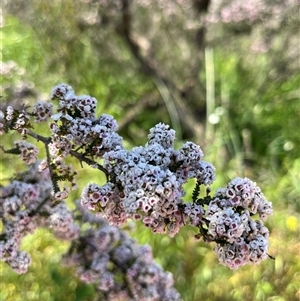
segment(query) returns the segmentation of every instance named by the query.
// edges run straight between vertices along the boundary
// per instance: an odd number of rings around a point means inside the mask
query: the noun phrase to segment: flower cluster
[[[64,256],[65,264],[77,267],[77,275],[84,282],[94,284],[98,292],[110,300],[180,300],[179,294],[173,287],[173,280],[171,274],[165,272],[153,261],[151,248],[147,246],[140,246],[123,231],[116,227],[109,226],[105,220],[99,218],[87,211],[78,203],[77,213],[84,224],[86,229],[88,222],[91,228],[80,234],[80,227],[75,223],[73,213],[69,210],[64,202],[57,202],[57,198],[53,198],[49,170],[44,167],[44,163],[36,162],[31,168],[22,174],[18,175],[17,179],[7,186],[1,189],[0,208],[0,215],[3,222],[3,232],[0,236],[0,260],[8,264],[18,273],[26,273],[31,263],[31,258],[29,254],[20,250],[21,239],[27,234],[32,232],[39,227],[46,227],[52,230],[53,234],[59,239],[73,241],[70,250]]]
[[[151,249],[149,246],[140,246],[124,232],[116,227],[105,224],[104,220],[93,215],[80,208],[79,210],[85,214],[82,217],[85,222],[98,225],[96,230],[90,229],[83,233],[71,246],[63,261],[66,266],[77,266],[76,274],[81,280],[87,283],[93,283],[101,296],[106,296],[106,300],[154,300],[180,300],[179,294],[173,287],[173,279],[170,273],[166,273],[153,260]]]
[[[39,123],[47,121],[53,114],[53,104],[45,101],[39,101],[34,105],[32,115],[35,117],[34,120],[37,123]]]
[[[234,268],[247,264],[258,263],[268,257],[268,230],[263,223],[272,213],[272,204],[268,202],[256,184],[248,179],[237,178],[228,183],[227,187],[218,189],[213,197],[210,196],[210,185],[215,181],[215,169],[213,165],[203,160],[203,153],[200,147],[192,142],[186,142],[178,149],[174,149],[175,132],[167,125],[161,123],[151,128],[145,145],[126,150],[122,144],[122,138],[117,134],[118,124],[112,116],[105,114],[96,117],[96,99],[87,95],[76,96],[72,88],[64,83],[55,87],[51,94],[51,99],[59,101],[55,113],[51,104],[40,100],[29,114],[24,107],[19,110],[8,107],[4,112],[0,111],[0,134],[13,130],[23,135],[23,140],[15,142],[14,148],[10,150],[2,148],[5,153],[18,154],[22,160],[30,166],[27,171],[18,175],[6,186],[1,186],[0,203],[0,215],[3,226],[3,232],[0,236],[0,259],[8,264],[19,273],[25,273],[31,261],[29,254],[20,250],[20,245],[23,237],[38,227],[47,227],[60,239],[71,241],[71,248],[64,257],[65,263],[77,267],[77,275],[82,281],[94,284],[100,295],[108,300],[180,300],[179,294],[174,290],[172,277],[153,262],[152,254],[149,246],[139,246],[117,227],[125,223],[128,219],[139,220],[154,233],[166,233],[173,237],[183,226],[190,225],[198,229],[197,238],[203,237],[204,242],[216,242],[215,251],[221,264]],[[61,189],[57,182],[63,181],[71,184],[72,189],[77,188],[76,181],[77,172],[66,159],[69,155],[90,166],[104,172],[107,182],[102,185],[90,182],[83,190],[75,212],[70,211],[65,202],[70,190],[68,186]],[[30,115],[37,123],[49,120],[50,137],[45,137],[33,132],[30,123]],[[42,142],[46,149],[46,159],[41,162],[37,161],[38,148],[26,141],[27,135]],[[191,202],[186,202],[182,199],[185,195],[184,185],[189,179],[193,179],[196,183]],[[206,197],[199,197],[200,186],[206,186]]]
[[[246,264],[257,264],[264,260],[268,258],[268,240],[269,232],[267,228],[263,226],[262,221],[249,221],[249,225],[250,224],[244,233],[244,235],[235,239],[236,240],[232,243],[221,244],[219,242],[214,249],[219,259],[220,263],[231,268],[231,269],[235,269]]]
[[[73,215],[72,213],[65,204],[65,203],[62,202],[58,204],[49,209],[49,218],[47,222],[49,228],[51,228],[53,232],[56,237],[63,240],[72,241],[79,237],[79,227],[76,223],[75,225]]]
[[[27,164],[31,164],[36,162],[37,158],[38,151],[39,151],[37,147],[34,145],[25,141],[17,141],[14,143],[15,149],[19,152],[19,156],[22,160],[24,162]]]
[[[223,198],[227,198],[231,204],[235,208],[243,208],[247,210],[252,214],[259,214],[260,219],[264,221],[268,218],[267,217],[273,213],[272,206],[271,202],[268,202],[265,198],[259,187],[253,182],[247,178],[235,178],[227,184],[227,187],[222,189],[217,190],[216,197]]]
[[[5,112],[0,111],[0,135],[4,134],[6,132],[10,129],[11,130],[16,130],[22,135],[26,135],[28,129],[32,127],[31,126],[29,122],[30,121],[30,117],[29,115],[24,108],[20,110],[15,110],[12,106],[8,106]]]
[[[215,178],[215,168],[209,163],[202,161],[203,155],[200,147],[191,142],[187,142],[177,152],[173,147],[176,132],[164,124],[159,124],[151,129],[145,147],[136,147],[129,151],[122,148],[104,154],[104,168],[112,175],[110,181],[101,187],[96,184],[89,184],[82,193],[82,205],[97,212],[99,216],[104,217],[114,225],[119,225],[123,223],[129,218],[136,220],[142,220],[146,227],[150,227],[154,233],[167,233],[171,236],[175,235],[185,223],[181,209],[183,202],[182,198],[185,194],[182,184],[186,183],[189,178],[195,178],[200,184],[211,185]]]
[[[18,273],[25,273],[31,261],[29,254],[19,250],[22,238],[28,234],[33,233],[36,228],[41,227],[45,227],[52,228],[54,234],[61,239],[72,240],[79,236],[79,227],[74,223],[72,214],[64,203],[54,204],[52,194],[52,184],[49,175],[49,170],[45,168],[43,172],[39,172],[39,162],[35,162],[29,170],[22,174],[18,175],[17,179],[13,181],[6,187],[1,187],[0,204],[0,214],[3,224],[3,232],[0,236],[0,259],[8,264]]]
[[[262,224],[272,212],[272,204],[266,200],[259,187],[253,182],[246,178],[235,178],[224,188],[218,190],[208,206],[205,215],[208,222],[208,239],[218,242],[215,250],[221,263],[231,268],[235,268],[248,263],[257,263],[267,258],[268,242],[269,230]],[[251,216],[257,214],[261,220],[254,221]]]
[[[50,124],[50,128],[53,138],[53,152],[57,155],[64,157],[68,155],[72,146],[82,147],[88,153],[93,152],[93,155],[100,157],[107,151],[114,150],[121,146],[122,142],[122,138],[116,133],[118,127],[116,121],[112,116],[105,114],[102,115],[98,118],[95,117],[97,100],[94,98],[87,95],[76,96],[72,88],[64,83],[55,87],[51,94],[51,99],[59,99],[59,106],[57,110],[57,114],[52,115],[53,123]]]

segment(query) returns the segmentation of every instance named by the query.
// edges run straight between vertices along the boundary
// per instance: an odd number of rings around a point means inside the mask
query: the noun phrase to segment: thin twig
[[[48,146],[51,142],[53,140],[49,137],[45,137],[31,131],[28,131],[28,135],[34,138],[38,141],[40,141],[44,143],[45,149],[46,150],[47,162],[50,174],[51,182],[52,180],[53,188],[55,193],[59,191],[59,187],[55,178],[53,171],[51,167],[51,157]]]
[[[45,137],[31,131],[28,131],[27,134],[28,135],[34,138],[38,141],[40,141],[44,143],[45,145],[49,145],[47,144],[51,143],[52,139],[49,137]]]
[[[96,168],[102,171],[106,176],[106,179],[108,182],[109,178],[109,174],[107,170],[101,165],[98,163],[84,156],[84,155],[73,150],[70,150],[70,155],[75,157],[76,158],[81,162],[83,161],[84,162],[90,166],[96,166]]]
[[[29,213],[29,216],[33,216],[40,211],[41,208],[50,200],[52,199],[50,198],[46,198],[41,202],[40,202],[36,208]]]
[[[108,172],[103,166],[92,160],[84,156],[84,155],[73,150],[70,150],[70,155],[76,158],[81,162],[85,162],[86,163],[90,166],[96,166],[96,168],[102,171],[106,176],[106,178],[107,182],[109,178],[109,174]],[[32,137],[36,139],[37,141],[41,141],[45,144],[47,156],[48,166],[50,170],[50,175],[52,176],[51,172],[50,163],[50,156],[48,146],[49,142],[50,144],[52,140],[50,137],[45,137],[35,133],[31,131],[30,130],[27,134]]]

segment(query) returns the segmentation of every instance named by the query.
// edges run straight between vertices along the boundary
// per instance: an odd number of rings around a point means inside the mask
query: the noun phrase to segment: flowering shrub
[[[5,153],[16,154],[29,166],[28,170],[18,175],[6,187],[1,187],[0,214],[3,225],[3,232],[0,236],[0,258],[18,273],[26,273],[31,262],[30,255],[19,249],[23,237],[39,227],[49,227],[57,238],[71,242],[70,248],[63,258],[63,264],[77,267],[77,276],[84,282],[94,284],[99,294],[108,300],[181,300],[173,285],[172,276],[161,269],[153,260],[150,246],[140,246],[118,227],[128,220],[139,220],[154,233],[167,234],[173,237],[184,225],[190,225],[198,229],[197,239],[202,237],[205,242],[216,242],[215,252],[221,263],[233,269],[246,264],[256,264],[267,258],[269,230],[262,224],[272,213],[272,204],[266,200],[259,187],[249,179],[235,178],[224,188],[218,189],[214,196],[210,195],[210,185],[215,181],[215,169],[213,165],[203,160],[203,152],[199,146],[191,142],[185,142],[179,150],[174,150],[175,131],[161,123],[150,129],[146,145],[126,150],[117,132],[118,126],[114,118],[106,114],[96,117],[96,99],[87,95],[76,96],[72,88],[64,83],[53,88],[50,99],[59,103],[55,111],[51,102],[41,101],[34,105],[32,111],[27,108],[15,109],[9,106],[4,112],[0,112],[0,134],[16,131],[24,138],[14,143],[13,149],[2,148]],[[65,202],[71,189],[77,189],[76,178],[77,173],[65,159],[70,156],[106,174],[106,184],[92,183],[83,188],[80,201],[76,202],[76,211],[70,211]],[[37,160],[38,148],[25,140],[29,136],[44,144],[47,158],[42,161]],[[196,179],[191,202],[183,202],[185,192],[183,186],[190,179]],[[33,127],[32,120],[36,123],[49,122],[50,137],[41,136]],[[201,186],[206,187],[206,197],[199,197]]]

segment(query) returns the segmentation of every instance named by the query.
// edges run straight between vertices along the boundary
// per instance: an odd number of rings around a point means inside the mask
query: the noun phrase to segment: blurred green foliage
[[[238,52],[214,44],[215,92],[215,113],[220,118],[214,129],[213,137],[200,138],[204,141],[210,140],[203,145],[206,160],[216,165],[218,178],[213,187],[213,191],[235,176],[247,176],[258,183],[268,199],[273,202],[274,214],[267,223],[270,233],[270,253],[276,260],[267,260],[258,266],[247,266],[234,271],[220,265],[212,250],[214,246],[194,241],[194,229],[186,227],[175,238],[159,235],[153,235],[139,224],[125,226],[141,244],[151,244],[156,260],[167,270],[173,273],[176,285],[185,301],[209,300],[213,301],[224,300],[291,301],[300,299],[300,244],[299,240],[300,214],[300,162],[299,149],[300,141],[299,128],[300,108],[299,99],[300,75],[299,71],[276,76],[272,66],[272,52],[249,55],[249,40],[241,39]],[[145,96],[157,92],[155,85],[148,77],[139,72],[138,65],[122,40],[106,28],[81,27],[76,14],[81,7],[78,2],[69,1],[55,1],[51,4],[45,1],[31,1],[27,6],[13,7],[5,16],[1,31],[2,75],[3,95],[1,105],[22,101],[28,104],[37,98],[47,98],[52,87],[57,83],[66,82],[72,86],[76,92],[90,94],[99,100],[98,111],[114,115],[118,120]],[[95,300],[93,287],[83,284],[74,277],[74,271],[60,266],[60,257],[69,245],[57,240],[44,228],[24,240],[22,248],[29,250],[34,262],[26,275],[16,275],[4,264],[0,262],[0,301],[35,300],[47,301],[62,300],[70,301]],[[166,108],[156,103],[136,115],[131,124],[120,130],[126,139],[125,143],[129,148],[135,143],[144,143],[148,129],[159,121],[170,122]],[[25,167],[14,158],[2,155],[0,166],[2,184],[16,172]],[[103,183],[104,177],[90,171],[83,171],[78,166],[82,186],[93,178],[94,182]],[[12,144],[15,136],[1,137],[1,144]],[[203,68],[199,73],[200,84],[205,82],[206,74]],[[193,183],[188,183],[186,200],[190,199]],[[173,65],[177,64],[178,50],[174,48]],[[21,94],[24,86],[35,93]],[[193,108],[197,112],[196,103],[189,103]],[[176,68],[185,66],[179,60]],[[73,195],[74,199],[79,197],[79,193]],[[12,171],[8,166],[15,166]]]

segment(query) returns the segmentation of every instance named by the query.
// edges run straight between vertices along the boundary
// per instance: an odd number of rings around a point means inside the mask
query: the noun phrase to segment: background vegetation
[[[204,149],[205,159],[216,165],[218,178],[212,189],[226,185],[228,180],[236,176],[246,176],[257,182],[268,199],[273,202],[274,214],[267,223],[271,233],[269,253],[277,260],[267,260],[258,266],[247,266],[234,271],[220,265],[212,250],[214,246],[194,241],[194,229],[185,228],[174,238],[152,234],[138,224],[129,224],[125,226],[141,244],[151,244],[156,260],[166,269],[173,273],[177,288],[185,301],[212,300],[258,300],[279,301],[300,300],[300,244],[299,240],[300,184],[299,128],[300,124],[300,78],[299,1],[265,1],[146,0],[124,1],[87,0],[23,1],[3,1],[1,23],[1,72],[2,96],[0,106],[30,104],[39,99],[47,99],[52,87],[61,82],[71,84],[77,94],[90,94],[98,99],[98,110],[115,116],[120,126],[119,131],[128,147],[144,144],[149,128],[159,122],[166,122],[176,129],[178,145],[187,139],[197,143]],[[4,264],[0,263],[0,300],[15,301],[94,300],[93,288],[73,278],[74,271],[60,267],[60,258],[68,245],[54,239],[47,229],[40,229],[24,241],[24,249],[30,250],[34,262],[26,275],[16,275]],[[13,158],[1,154],[1,184],[5,184],[8,178],[25,167]],[[82,185],[91,179],[91,171],[80,171]],[[12,143],[15,136],[1,137],[1,144]],[[103,182],[102,176],[93,173],[94,181]],[[186,199],[191,195],[190,188]]]

